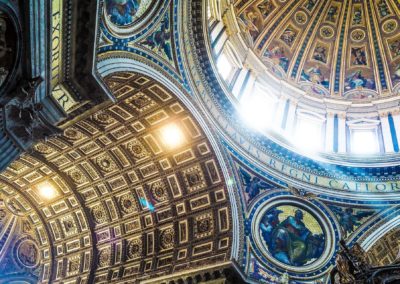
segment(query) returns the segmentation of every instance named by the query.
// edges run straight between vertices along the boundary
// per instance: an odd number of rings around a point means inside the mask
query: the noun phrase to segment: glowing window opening
[[[218,59],[217,62],[217,68],[221,76],[224,80],[227,80],[232,72],[233,68],[232,64],[230,62],[225,54],[221,54]]]
[[[300,148],[306,151],[318,151],[322,150],[323,146],[322,131],[323,121],[320,121],[315,118],[297,115],[297,121],[295,131],[294,140],[294,144]]]
[[[265,130],[270,128],[276,107],[275,107],[277,102],[275,98],[269,95],[266,91],[259,83],[255,83],[251,89],[250,94],[241,100],[241,113],[243,118],[248,125],[252,128],[260,130]]]
[[[351,132],[351,152],[355,154],[374,154],[379,152],[379,144],[376,129],[363,129],[357,130],[353,129]]]

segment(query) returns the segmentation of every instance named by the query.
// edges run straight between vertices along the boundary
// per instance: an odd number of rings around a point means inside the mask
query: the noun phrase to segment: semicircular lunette
[[[132,26],[133,23],[137,22],[140,18],[144,16],[151,7],[151,4],[155,2],[152,0],[104,0],[104,11],[105,17],[107,22],[118,27],[124,28]]]

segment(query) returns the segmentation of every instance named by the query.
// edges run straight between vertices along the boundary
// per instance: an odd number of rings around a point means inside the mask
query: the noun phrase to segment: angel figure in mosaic
[[[252,177],[249,173],[244,170],[240,168],[240,172],[243,182],[245,186],[245,192],[249,195],[249,199],[253,198],[259,194],[261,189],[271,189],[271,185],[261,180],[260,178],[256,177]]]
[[[107,11],[111,21],[116,24],[119,25],[127,25],[133,22],[134,18],[134,17],[138,11],[140,4],[140,0],[108,0],[107,3]]]
[[[350,235],[353,231],[361,225],[362,225],[362,219],[370,216],[375,212],[371,211],[362,211],[354,212],[353,208],[347,207],[349,208],[342,209],[344,208],[334,207],[333,206],[332,211],[337,214],[340,223],[346,235]]]
[[[146,39],[143,43],[144,45],[148,45],[152,50],[154,50],[159,53],[164,53],[168,58],[171,62],[173,60],[172,56],[171,39],[169,21],[169,17],[164,17],[166,18],[162,21],[161,26],[158,30],[148,37]]]
[[[384,17],[390,14],[390,11],[387,4],[385,0],[381,0],[378,5],[378,9],[381,17]]]

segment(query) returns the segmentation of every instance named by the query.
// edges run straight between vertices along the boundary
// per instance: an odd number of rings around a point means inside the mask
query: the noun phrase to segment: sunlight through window
[[[352,132],[351,143],[351,152],[357,154],[371,154],[379,152],[379,148],[376,134],[375,130],[353,130]]]
[[[232,71],[233,67],[226,56],[227,55],[221,54],[218,59],[217,63],[217,67],[219,72],[221,76],[224,80],[227,80]]]

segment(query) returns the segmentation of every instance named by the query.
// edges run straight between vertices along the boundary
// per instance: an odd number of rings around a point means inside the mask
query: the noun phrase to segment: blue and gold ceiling
[[[343,98],[347,98],[350,90],[363,88],[374,92],[355,97],[350,95],[349,99],[367,99],[371,96],[392,96],[398,94],[398,84],[400,80],[400,38],[398,34],[400,7],[397,1],[382,0],[358,1],[258,1],[238,1],[234,2],[238,24],[247,41],[249,46],[265,64],[279,76],[301,87],[306,82],[311,82],[323,86],[323,95]]]
[[[209,40],[207,14],[211,9],[216,19],[224,20],[224,1],[180,0],[115,0],[93,1],[89,14],[82,12],[85,27],[92,25],[85,36],[93,38],[92,63],[90,72],[100,86],[88,96],[80,88],[68,83],[68,68],[81,62],[71,59],[74,13],[72,7],[81,9],[78,3],[66,0],[51,4],[53,13],[45,13],[46,22],[38,18],[39,30],[48,24],[55,28],[59,7],[69,17],[62,28],[64,55],[60,57],[60,84],[64,97],[68,93],[78,102],[56,124],[63,133],[37,142],[0,173],[0,274],[6,283],[158,283],[204,282],[229,278],[228,268],[240,275],[245,283],[290,283],[328,283],[341,238],[349,245],[359,242],[375,263],[384,263],[378,256],[384,250],[376,240],[396,236],[400,223],[400,167],[396,155],[376,166],[371,159],[360,163],[335,163],[303,156],[246,127],[241,120],[216,69]],[[365,97],[348,97],[352,90],[366,90],[363,94],[381,97],[397,95],[399,54],[398,45],[399,4],[394,1],[306,1],[262,0],[233,2],[235,20],[246,43],[267,68],[280,78],[301,88],[307,81],[317,85],[324,95],[359,100]],[[181,131],[179,146],[170,148],[163,135],[165,128],[172,127]],[[40,95],[56,98],[53,89],[42,88]],[[54,191],[50,199],[40,194],[50,185]],[[4,29],[2,23],[11,20],[0,13],[0,36]],[[44,48],[36,42],[31,47],[32,55]],[[104,98],[94,109],[90,104],[97,96]],[[44,72],[33,61],[32,74]],[[11,70],[13,56],[1,67]],[[54,54],[50,54],[43,66],[54,61]]]

